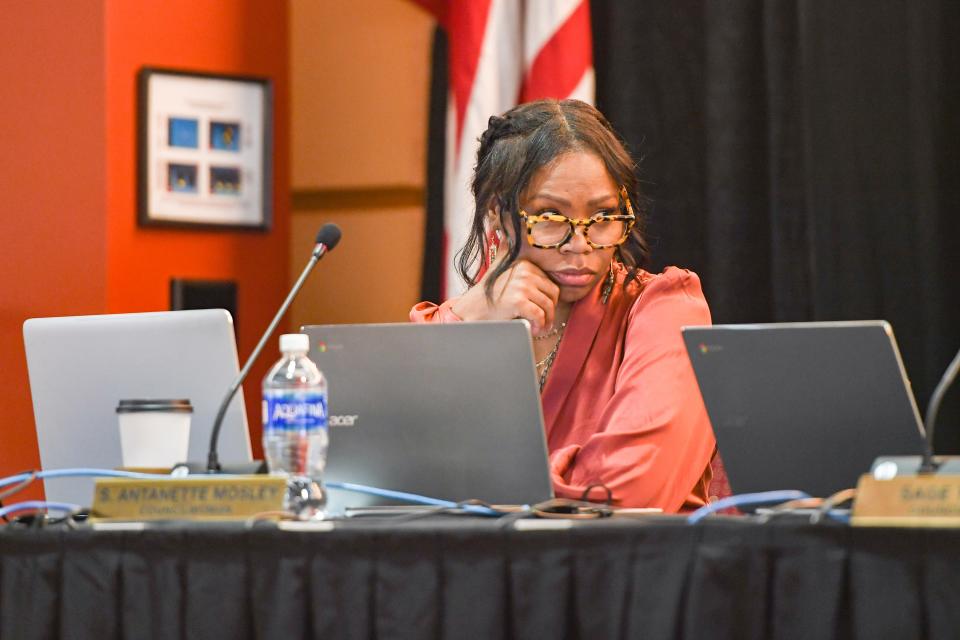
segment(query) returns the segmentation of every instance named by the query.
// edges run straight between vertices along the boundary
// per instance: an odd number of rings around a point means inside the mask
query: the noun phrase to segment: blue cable
[[[811,497],[804,492],[796,490],[781,490],[764,492],[733,495],[702,506],[687,517],[687,524],[695,524],[707,516],[721,510],[732,507],[753,506],[786,502],[792,500],[807,499]]]
[[[68,468],[36,472],[35,479],[66,477],[119,477],[143,479],[162,478],[169,478],[169,474],[154,474],[108,469],[82,468]],[[31,473],[23,473],[0,479],[0,488],[27,480],[31,478]]]
[[[26,501],[10,505],[6,507],[0,508],[0,517],[4,517],[11,513],[26,510],[52,510],[63,511],[69,513],[81,510],[81,505],[69,503],[40,501]]]
[[[845,524],[849,524],[851,520],[850,514],[848,511],[833,509],[831,509],[825,512],[826,516],[834,520]]]
[[[403,501],[411,503],[455,509],[460,509],[473,514],[498,517],[504,513],[485,506],[459,503],[420,495],[345,482],[326,482],[325,487],[334,489],[364,493],[381,497]]]

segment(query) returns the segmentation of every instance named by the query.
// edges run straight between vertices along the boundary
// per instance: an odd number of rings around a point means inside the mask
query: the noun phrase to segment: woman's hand
[[[491,300],[486,297],[486,282],[493,268],[475,285],[454,302],[451,307],[452,311],[465,321],[525,319],[530,323],[532,335],[536,336],[552,331],[560,291],[558,286],[550,280],[542,270],[528,260],[520,259],[498,277],[493,287]]]

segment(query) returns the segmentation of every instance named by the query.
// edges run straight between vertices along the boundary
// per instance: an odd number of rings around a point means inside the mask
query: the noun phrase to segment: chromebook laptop
[[[205,461],[212,424],[223,397],[239,370],[231,316],[225,310],[195,310],[184,311],[29,319],[24,324],[23,331],[41,462],[44,469],[75,467],[114,468],[122,466],[116,407],[120,399],[149,398],[189,399],[193,407],[189,447],[189,460]],[[228,409],[219,439],[220,459],[227,461],[250,461],[251,453],[242,391],[238,392]],[[93,479],[45,479],[46,499],[89,506],[93,495]]]
[[[442,324],[384,324],[307,326],[302,329],[311,337],[311,356],[329,381],[330,444],[325,478],[329,481],[355,483],[454,501],[476,499],[495,504],[533,504],[552,497],[542,413],[529,332],[522,321]],[[328,509],[331,513],[396,502],[359,493],[330,490]]]
[[[739,325],[683,328],[683,336],[733,491],[740,493],[794,488],[822,498],[856,484],[860,474],[868,472],[875,457],[920,454],[924,445],[919,414],[890,325],[883,321],[861,321]]]

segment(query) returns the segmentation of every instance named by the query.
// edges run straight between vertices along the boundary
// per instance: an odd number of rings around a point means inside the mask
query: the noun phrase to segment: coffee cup
[[[123,466],[129,468],[168,469],[188,458],[190,425],[193,408],[188,399],[121,399],[117,408]]]

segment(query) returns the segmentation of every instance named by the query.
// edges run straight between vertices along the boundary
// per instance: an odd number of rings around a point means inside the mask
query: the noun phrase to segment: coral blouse
[[[542,400],[553,487],[558,497],[581,498],[586,487],[599,483],[610,489],[615,505],[631,507],[660,507],[666,512],[689,511],[705,504],[716,443],[681,336],[681,326],[710,324],[711,318],[697,274],[671,266],[658,276],[641,270],[639,280],[623,288],[626,268],[615,262],[616,282],[605,305],[601,298],[602,283],[572,307],[559,350],[542,393]],[[423,301],[410,310],[412,322],[460,322],[448,301],[439,306]],[[589,495],[596,500],[603,493],[595,490]]]

